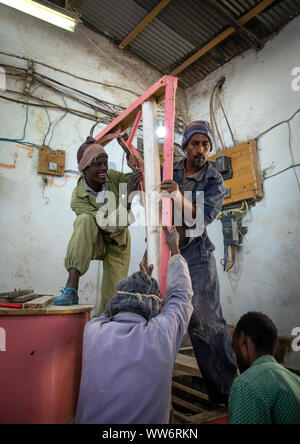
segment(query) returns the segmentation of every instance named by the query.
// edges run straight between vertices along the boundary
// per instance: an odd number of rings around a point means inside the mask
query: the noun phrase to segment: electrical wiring
[[[214,103],[215,97],[217,98],[218,102],[218,103],[223,114],[227,125],[231,135],[232,140],[234,145],[237,143],[232,130],[227,116],[222,103],[220,95],[220,90],[223,84],[224,84],[225,78],[219,80],[213,89],[210,98],[210,118],[211,124],[217,134],[219,140],[221,145],[221,150],[219,149],[215,138],[216,153],[226,150],[226,147],[221,136],[217,123],[215,115],[214,107]]]
[[[254,138],[256,140],[260,139],[263,136],[268,133],[272,130],[285,123],[287,123],[294,119],[295,116],[300,112],[300,108],[296,110],[291,117],[285,120],[281,121],[264,131]]]
[[[223,267],[223,271],[227,270],[226,269],[227,264],[228,252],[228,246],[225,246],[224,249],[224,256],[223,260],[222,258],[220,262]]]
[[[75,116],[87,119],[87,120],[96,121],[98,120],[96,116],[92,114],[84,113],[84,112],[68,108],[68,113],[75,115]],[[60,106],[48,101],[45,101],[47,104],[48,109],[65,110],[66,108]],[[26,101],[18,100],[1,95],[0,94],[0,98],[8,101],[18,103],[24,105],[26,105]],[[29,106],[36,107],[43,107],[43,104],[28,103]],[[18,95],[24,95],[26,94],[14,91],[5,90],[8,92]],[[103,118],[102,124],[109,124],[110,120]],[[34,98],[37,100],[42,100],[37,97]]]
[[[63,115],[55,121],[52,127],[51,136],[49,141],[47,145],[47,146],[51,146],[51,142],[53,137],[54,131],[54,129],[57,125],[60,122],[65,118],[68,113],[67,108],[68,110],[68,107],[64,97],[62,93],[57,92],[62,98],[65,105],[66,109]]]
[[[243,201],[241,207],[239,208],[232,208],[226,209],[226,208],[220,212],[219,213],[216,218],[218,220],[220,219],[223,214],[227,214],[233,212],[242,213],[240,214],[245,214],[248,212],[249,208],[248,203],[247,201]]]
[[[232,269],[235,263],[235,258],[236,250],[235,246],[228,246],[228,245],[224,247],[224,258],[220,260],[220,262],[223,268],[223,271],[227,272]],[[229,249],[230,251],[230,261],[229,258]],[[228,262],[229,260],[229,264]]]
[[[14,143],[19,143],[31,148],[37,148],[39,145],[24,141],[26,134],[26,130],[28,122],[28,114],[29,100],[33,95],[33,93],[41,86],[39,85],[29,94],[27,99],[26,102],[26,106],[25,123],[23,129],[23,133],[22,138],[10,139],[12,138],[0,138],[0,141],[2,141]],[[45,140],[50,130],[51,124],[50,117],[47,108],[43,102],[43,107],[45,110],[46,114],[48,118],[48,129],[43,141],[43,145],[45,142]]]
[[[113,104],[109,102],[102,100],[92,96],[91,95],[65,84],[43,74],[41,74],[36,71],[31,75],[33,80],[37,82],[50,89],[53,89],[54,87],[51,83],[58,85],[64,88],[64,90],[59,90],[56,86],[55,89],[67,97],[84,105],[90,107],[95,111],[100,112],[109,116],[113,118],[123,112],[125,108],[119,105]],[[7,76],[8,75],[19,78],[23,77],[22,73],[24,74],[24,78],[27,78],[27,71],[25,68],[21,68],[1,63],[1,66],[6,69],[13,72],[7,72]],[[181,134],[186,124],[183,120],[177,117],[175,120],[175,130]],[[92,101],[102,107],[101,108],[93,106],[92,104],[77,97],[74,97],[70,92],[66,92],[66,89],[81,95],[83,97]],[[28,59],[20,57],[21,59],[28,60]],[[10,54],[4,53],[8,56]]]
[[[234,246],[230,246],[231,259],[229,264],[226,268],[226,272],[227,272],[234,266],[235,260],[235,248]]]
[[[278,172],[268,176],[265,176],[264,179],[265,180],[269,179],[278,175],[292,168],[295,168],[300,166],[299,162],[298,164],[293,164],[286,168]]]
[[[119,89],[129,93],[133,94],[138,97],[141,95],[141,94],[125,88],[115,85],[108,84],[101,82],[81,77],[69,72],[60,69],[36,60],[33,60],[25,57],[10,53],[0,51],[0,54],[7,56],[12,57],[23,60],[30,61],[34,63],[48,68],[52,70],[66,74],[73,77],[87,82],[96,84],[111,88]]]
[[[109,110],[112,115],[116,116],[117,112],[112,108],[115,108],[118,112],[122,112],[125,108],[111,103],[103,100],[98,99],[84,92],[69,86],[63,83],[53,79],[45,75],[40,74],[35,71],[32,75],[32,79],[50,89],[54,89],[58,92],[58,87],[54,88],[49,82],[53,83],[81,95],[82,96],[92,100],[96,103],[105,107]],[[27,78],[27,72],[25,68],[17,68],[18,72],[20,71],[22,72],[17,74],[15,73],[11,72],[5,73],[10,76],[22,78],[22,77]],[[13,66],[1,64],[1,67],[14,70]],[[79,99],[69,94],[69,97],[74,100]],[[83,101],[79,102],[89,106],[90,104],[87,102]],[[67,95],[66,91],[59,91]]]
[[[215,128],[215,131],[217,134],[222,147],[222,150],[225,150],[225,146],[223,142],[222,138],[219,132],[218,126],[215,118],[214,109],[214,98],[215,92],[218,86],[218,83],[213,89],[213,90],[210,97],[210,119],[212,127],[213,128]],[[216,148],[216,152],[219,152],[218,143],[216,143],[216,140],[214,135],[214,140]]]
[[[243,214],[247,213],[249,209],[247,201],[243,201],[242,206],[240,208],[236,208],[235,210],[235,208],[227,210],[228,213],[235,212]]]
[[[295,164],[294,157],[291,144],[291,130],[290,123],[300,111],[300,109],[297,109],[293,114],[291,117],[276,124],[271,127],[258,135],[255,139],[257,141],[263,136],[268,133],[272,130],[281,125],[285,123],[288,125],[289,136],[288,143],[290,153],[292,161],[292,165],[289,167],[279,172],[269,176],[265,177],[264,176],[264,180],[271,178],[269,177],[274,177],[279,174],[291,168],[293,168],[295,177],[297,182],[299,193],[300,191],[300,181],[297,174],[296,167],[300,164]]]

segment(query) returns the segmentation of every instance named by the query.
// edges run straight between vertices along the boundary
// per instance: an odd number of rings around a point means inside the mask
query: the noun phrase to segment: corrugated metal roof
[[[133,53],[154,67],[163,74],[170,74],[173,70],[230,26],[230,22],[212,6],[210,0],[172,0],[141,33],[136,36],[129,44],[125,50]],[[78,9],[85,24],[119,44],[160,2],[160,0],[81,0]],[[204,78],[211,72],[252,47],[251,41],[235,31],[231,36],[221,42],[214,48],[177,75],[183,86],[190,86]],[[244,26],[264,42],[296,16],[300,14],[300,0],[277,0]],[[229,11],[236,21],[261,2],[261,0],[219,0],[218,3]]]

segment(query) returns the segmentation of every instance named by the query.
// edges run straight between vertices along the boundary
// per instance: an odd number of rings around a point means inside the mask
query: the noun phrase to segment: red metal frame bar
[[[163,180],[173,179],[173,168],[174,146],[174,133],[175,111],[175,96],[178,82],[177,78],[169,76],[165,94],[165,122],[164,124],[166,132],[164,143]],[[165,242],[165,238],[164,231],[162,231],[161,269],[161,274],[160,290],[164,298],[166,293],[166,286],[168,265],[168,261],[170,257],[169,249]],[[172,201],[168,198],[162,198],[162,225],[169,227],[172,225]]]
[[[114,138],[128,129],[132,125],[134,125],[127,140],[122,137],[122,142],[126,146],[130,153],[135,155],[139,160],[140,166],[142,170],[144,169],[142,160],[132,142],[137,130],[142,117],[142,104],[148,100],[155,98],[158,104],[165,99],[165,124],[166,134],[164,142],[163,180],[169,179],[173,179],[173,164],[174,142],[175,103],[175,97],[178,79],[172,76],[164,76],[150,88],[125,110],[94,138],[104,146]],[[164,231],[162,237],[160,285],[160,290],[163,297],[166,297],[166,286],[168,262],[170,253],[165,241]],[[170,227],[172,224],[172,204],[171,200],[167,198],[163,198],[162,205],[162,224]]]

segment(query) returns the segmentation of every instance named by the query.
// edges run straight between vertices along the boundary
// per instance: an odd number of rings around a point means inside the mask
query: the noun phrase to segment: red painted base
[[[0,351],[0,424],[62,424],[70,422],[75,415],[80,383],[82,352],[82,340],[85,323],[89,320],[89,312],[63,315],[0,316],[0,326],[6,330],[6,351]]]

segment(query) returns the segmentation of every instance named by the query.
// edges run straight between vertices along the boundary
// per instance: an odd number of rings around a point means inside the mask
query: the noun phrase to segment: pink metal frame
[[[142,118],[142,104],[148,100],[155,98],[158,104],[165,99],[165,122],[166,134],[164,142],[163,180],[172,179],[173,175],[174,130],[175,112],[175,97],[178,79],[171,76],[164,76],[150,88],[133,103],[94,138],[104,145],[133,125],[128,140],[122,139],[128,150],[138,158],[140,168],[144,171],[142,160],[132,142]],[[165,242],[164,231],[162,237],[160,290],[163,297],[166,295],[166,283],[169,254],[169,250]],[[162,207],[162,224],[169,227],[172,225],[172,205],[171,200],[167,198],[163,198]],[[145,185],[141,182],[142,191]]]

